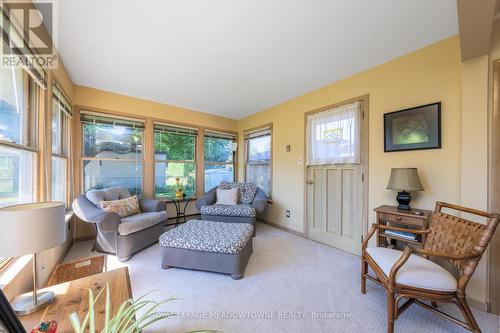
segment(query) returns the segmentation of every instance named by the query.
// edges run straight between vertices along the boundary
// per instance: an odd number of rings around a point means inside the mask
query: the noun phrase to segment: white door
[[[354,254],[360,255],[361,249],[362,221],[362,172],[360,165],[346,165],[312,166],[307,169],[307,187],[308,237],[312,239]]]
[[[306,140],[307,152],[306,192],[307,208],[307,235],[311,239],[357,255],[361,254],[361,244],[364,203],[363,168],[361,152],[363,120],[361,103],[357,102],[308,116]]]

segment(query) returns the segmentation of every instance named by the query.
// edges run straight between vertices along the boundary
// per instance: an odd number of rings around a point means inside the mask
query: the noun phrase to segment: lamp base
[[[399,204],[397,208],[400,210],[411,210],[411,206],[410,208],[409,203],[411,200],[411,195],[410,193],[405,191],[400,191],[402,192],[398,192],[396,199],[397,200]]]
[[[18,316],[22,316],[30,314],[40,310],[44,308],[53,302],[55,298],[54,292],[50,291],[43,292],[37,293],[37,301],[35,305],[33,298],[31,294],[19,296],[13,299],[11,306]]]

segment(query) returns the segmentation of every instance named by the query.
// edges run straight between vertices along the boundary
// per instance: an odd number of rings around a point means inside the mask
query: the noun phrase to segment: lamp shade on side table
[[[13,301],[12,306],[18,315],[25,315],[36,311],[44,307],[52,302],[54,298],[54,293],[37,293],[36,268],[36,253],[52,248],[66,241],[65,214],[65,204],[62,202],[43,202],[39,203],[35,203],[16,205],[0,208],[0,257],[9,257],[20,256],[28,254],[33,254],[33,297],[16,297]]]

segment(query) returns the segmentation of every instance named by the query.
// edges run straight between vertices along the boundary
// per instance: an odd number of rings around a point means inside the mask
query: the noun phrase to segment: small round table
[[[194,197],[190,196],[178,198],[179,197],[175,197],[171,196],[173,197],[168,197],[168,200],[174,204],[176,211],[176,220],[175,227],[177,227],[180,223],[182,223],[186,222],[186,210],[189,203]],[[184,203],[183,207],[181,207],[183,201]],[[181,222],[181,219],[184,220]]]

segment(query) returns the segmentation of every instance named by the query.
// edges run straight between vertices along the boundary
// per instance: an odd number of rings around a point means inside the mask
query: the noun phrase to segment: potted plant
[[[184,187],[183,181],[178,177],[176,177],[176,182],[173,186],[173,191],[175,192],[175,196],[177,199],[181,199],[183,197]]]
[[[107,284],[106,288],[102,289],[95,299],[91,289],[88,289],[89,297],[89,306],[87,314],[81,322],[76,312],[68,316],[75,333],[82,333],[86,332],[93,333],[98,333],[96,330],[95,314],[97,310],[95,305],[102,292],[105,291],[106,295],[105,312],[105,322],[100,333],[120,333],[124,332],[131,333],[138,333],[148,326],[160,320],[175,316],[175,313],[158,311],[160,306],[175,299],[173,298],[160,302],[143,300],[146,295],[134,301],[130,299],[122,303],[115,314],[112,316],[112,307],[109,287]],[[199,332],[220,332],[213,330],[195,330],[190,333]],[[138,313],[142,313],[141,317]]]

